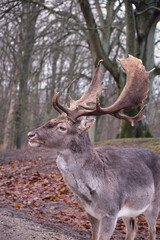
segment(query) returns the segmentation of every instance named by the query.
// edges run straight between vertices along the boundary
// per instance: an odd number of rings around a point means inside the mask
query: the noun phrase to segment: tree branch
[[[18,6],[21,4],[18,2],[14,4],[9,7],[5,10],[3,10],[5,11],[1,10],[2,14],[0,12],[0,20],[3,19],[4,16],[8,13],[14,8],[17,6]]]
[[[131,4],[130,0],[125,0],[125,11],[126,27],[126,55],[130,54],[133,55],[134,55],[135,41],[135,23],[133,11],[132,6],[132,2]]]
[[[87,25],[89,37],[90,43],[92,44],[92,48],[93,48],[96,54],[98,59],[103,59],[103,64],[105,68],[109,71],[114,78],[117,83],[118,87],[119,85],[119,78],[120,74],[119,74],[116,62],[113,63],[108,57],[105,52],[102,45],[97,28],[97,26],[92,12],[88,0],[79,0],[79,3],[83,14]]]
[[[95,3],[98,14],[99,20],[102,27],[105,25],[104,22],[103,14],[100,7],[99,2],[98,0],[95,0]]]
[[[152,9],[154,9],[158,11],[160,11],[160,8],[159,7],[151,6],[152,7],[148,7],[148,8],[144,10],[139,12],[135,12],[136,15],[140,15],[143,14]]]

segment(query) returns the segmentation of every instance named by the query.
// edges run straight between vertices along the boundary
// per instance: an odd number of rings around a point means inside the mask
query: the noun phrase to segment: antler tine
[[[57,92],[53,97],[52,104],[53,102],[53,106],[61,115],[64,111],[67,115],[68,113],[68,109],[62,106],[58,101],[59,92]]]
[[[69,99],[70,103],[70,107],[63,107],[58,101],[58,99],[59,93],[55,94],[55,95],[53,98],[53,106],[61,115],[63,111],[64,112],[67,114],[70,119],[75,119],[79,117],[80,116],[88,115],[93,111],[94,113],[95,107],[96,106],[88,106],[89,102],[90,103],[96,104],[96,97],[98,94],[98,97],[103,89],[102,86],[102,76],[103,74],[101,69],[100,66],[102,62],[102,60],[100,60],[97,67],[93,78],[89,86],[85,92],[81,97],[79,100],[73,100],[69,94],[70,89],[75,80],[73,80],[70,84],[67,89],[67,98]],[[84,110],[80,110],[79,107],[82,107],[83,109]]]
[[[99,96],[102,90],[103,90],[102,85],[102,79],[103,73],[101,69],[101,64],[103,60],[100,60],[97,67],[93,78],[90,84],[85,92],[81,97],[79,100],[75,101],[72,98],[72,102],[70,102],[70,108],[73,109],[78,107],[78,106],[88,110],[92,110],[96,107],[90,106],[87,105],[90,103],[96,104],[96,99],[97,93]]]
[[[91,103],[95,104],[96,102],[96,97],[97,93],[99,96],[102,90],[103,90],[102,85],[102,76],[103,74],[100,67],[102,60],[100,60],[96,69],[95,74],[90,84],[85,92],[81,97],[81,98],[77,100],[73,100],[69,94],[70,89],[75,80],[72,81],[68,87],[67,92],[67,98],[68,98],[70,102],[70,107],[66,110],[65,108],[65,112],[70,112],[70,115],[74,115],[75,118],[75,113],[72,112],[75,111],[76,113],[77,118],[78,116],[78,114],[82,114],[81,110],[79,113],[78,108],[81,107],[87,110],[94,110],[95,108],[95,106],[88,106],[89,103]],[[60,108],[62,109],[61,106]],[[85,113],[85,110],[84,111]]]
[[[57,93],[53,96],[53,98],[52,102],[54,109],[55,107],[55,111],[56,109],[61,115],[62,112],[63,111],[59,109],[56,104],[57,98],[59,94],[59,92]]]
[[[118,112],[113,114],[113,116],[115,116],[117,118],[125,120],[131,123],[131,126],[134,126],[134,122],[135,122],[145,119],[146,117],[147,116],[143,115],[144,110],[146,109],[147,105],[144,105],[142,109],[138,112],[138,114],[133,117],[130,117],[124,114],[122,114]]]
[[[67,89],[67,97],[70,102],[74,101],[69,94],[71,87],[76,80],[75,78],[69,85]]]

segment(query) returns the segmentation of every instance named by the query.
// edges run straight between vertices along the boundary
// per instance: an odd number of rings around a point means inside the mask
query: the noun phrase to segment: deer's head
[[[90,118],[88,119],[84,118],[80,118],[80,119],[73,122],[72,120],[68,119],[67,115],[63,114],[56,118],[57,119],[52,119],[42,126],[28,133],[28,135],[29,145],[33,147],[44,146],[58,150],[67,148],[71,143],[71,141],[76,140],[81,134],[89,129],[93,124],[95,120]]]
[[[109,114],[117,118],[126,120],[130,122],[133,126],[135,121],[139,121],[145,118],[143,114],[144,110],[146,106],[144,106],[136,116],[132,117],[119,113],[123,109],[135,108],[141,105],[146,98],[149,90],[149,75],[154,69],[147,72],[144,67],[141,60],[140,60],[130,55],[127,59],[121,59],[120,61],[121,65],[126,72],[127,76],[126,84],[121,94],[114,104],[108,107],[104,108],[100,108],[99,97],[100,94],[103,89],[102,84],[102,78],[103,74],[100,67],[102,59],[98,64],[95,74],[88,88],[79,100],[73,100],[69,94],[73,81],[69,86],[67,90],[67,98],[69,99],[70,105],[69,107],[65,107],[60,104],[58,100],[59,93],[55,94],[53,98],[53,107],[58,111],[60,115],[55,119],[51,120],[42,126],[28,133],[29,144],[32,146],[38,146],[43,145],[47,147],[58,149],[59,148],[64,148],[70,143],[71,139],[75,138],[75,139],[90,128],[94,122],[94,119],[88,118],[85,116],[98,116],[106,114]]]

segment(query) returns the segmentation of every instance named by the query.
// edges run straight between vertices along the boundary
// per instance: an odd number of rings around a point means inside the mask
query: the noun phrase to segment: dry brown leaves
[[[56,166],[55,163],[51,163],[49,169],[41,172],[41,166],[45,164],[43,158],[39,157],[31,160],[26,161],[16,160],[10,162],[4,163],[0,166],[0,203],[5,205],[8,204],[16,208],[23,209],[27,209],[28,213],[55,223],[65,223],[71,225],[73,229],[84,231],[90,231],[91,227],[86,214],[78,205],[74,198],[73,194],[70,191],[64,182],[59,171]],[[148,227],[146,222],[143,216],[138,217],[139,234],[145,238],[136,238],[139,239],[145,239],[148,235],[147,231]],[[123,222],[120,220],[118,220],[116,229],[120,232],[122,236],[125,236],[125,228]],[[160,230],[160,217],[157,221],[157,229],[159,236]],[[115,239],[116,232],[111,239]],[[88,234],[87,238],[91,237]]]

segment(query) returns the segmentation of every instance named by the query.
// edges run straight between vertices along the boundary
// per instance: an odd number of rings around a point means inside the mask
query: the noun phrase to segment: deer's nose
[[[36,134],[31,132],[29,132],[27,136],[28,137],[28,141],[29,140],[34,137],[36,136]]]

